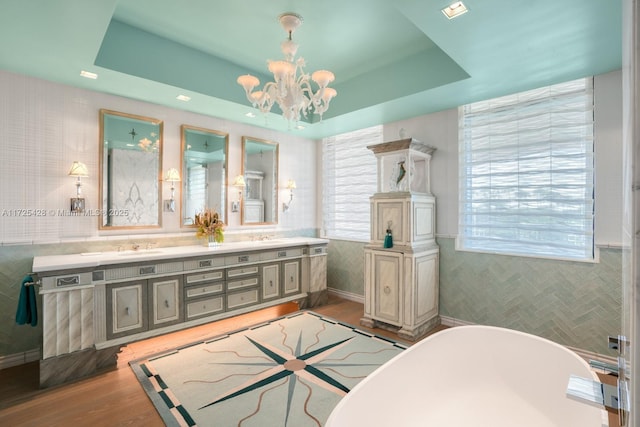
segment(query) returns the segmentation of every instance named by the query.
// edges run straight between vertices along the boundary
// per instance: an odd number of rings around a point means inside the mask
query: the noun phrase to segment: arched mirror
[[[278,220],[278,143],[245,136],[242,139],[242,172],[246,186],[242,200],[241,224],[276,224]]]
[[[185,125],[181,125],[181,148],[182,155],[181,166],[182,185],[181,226],[193,226],[196,213],[201,212],[206,208],[210,208],[218,212],[223,222],[227,222],[226,208],[227,204],[227,168],[228,134],[223,132]]]
[[[156,119],[101,109],[100,114],[100,142],[99,207],[101,213],[99,229],[142,228],[152,228],[161,226],[161,206],[162,144],[163,122]]]

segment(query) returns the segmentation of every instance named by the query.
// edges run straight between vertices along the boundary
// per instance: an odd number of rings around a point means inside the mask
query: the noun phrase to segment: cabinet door
[[[374,316],[379,319],[385,322],[396,325],[400,325],[402,321],[401,316],[401,264],[402,254],[387,252],[373,252],[373,276],[374,298]]]
[[[110,339],[145,331],[148,329],[147,314],[147,281],[142,281],[113,285],[107,285],[107,293],[106,297],[107,305],[107,338]]]
[[[172,324],[177,323],[182,321],[182,307],[180,295],[182,294],[182,277],[170,277],[168,278],[162,278],[149,281],[151,296],[151,304],[152,308],[151,319],[151,327],[166,326]]]
[[[284,278],[283,276],[284,286],[284,290],[283,288],[284,295],[294,294],[300,292],[300,260],[294,260],[290,261],[284,261],[283,264]]]
[[[279,297],[280,295],[280,282],[279,278],[280,272],[280,264],[270,264],[262,267],[262,300],[267,300]]]

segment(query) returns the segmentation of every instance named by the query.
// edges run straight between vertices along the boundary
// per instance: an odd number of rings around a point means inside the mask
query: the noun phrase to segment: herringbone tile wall
[[[506,327],[538,335],[566,345],[611,356],[607,346],[607,336],[620,334],[622,309],[622,251],[618,249],[600,249],[600,263],[571,262],[532,258],[495,255],[455,251],[455,239],[437,239],[441,249],[440,268],[440,314],[474,323]]]
[[[327,270],[327,283],[328,287],[339,290],[359,295],[364,295],[364,249],[365,243],[337,240],[331,240],[328,247]]]
[[[439,238],[440,252],[440,314],[472,323],[505,327],[538,335],[569,346],[606,355],[613,356],[607,347],[607,336],[620,334],[622,309],[621,279],[622,275],[622,251],[618,249],[600,249],[600,263],[571,262],[455,251],[455,240],[450,238]],[[328,269],[328,287],[359,295],[364,295],[363,256],[364,243],[331,240],[329,248]]]

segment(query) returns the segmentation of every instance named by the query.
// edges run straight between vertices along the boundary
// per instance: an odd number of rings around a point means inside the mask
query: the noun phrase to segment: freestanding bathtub
[[[572,351],[551,341],[532,335],[508,329],[485,326],[460,326],[444,330],[426,338],[387,362],[358,384],[338,403],[326,423],[326,427],[438,427],[442,426],[531,427],[597,427],[608,426],[607,411],[565,397],[570,374],[598,380],[585,361]]]

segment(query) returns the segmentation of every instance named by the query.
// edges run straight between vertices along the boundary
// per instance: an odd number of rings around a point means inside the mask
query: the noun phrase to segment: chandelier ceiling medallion
[[[327,86],[334,80],[334,75],[331,71],[323,70],[314,71],[311,75],[304,72],[305,60],[301,57],[294,59],[299,45],[292,40],[292,35],[303,22],[303,18],[297,14],[288,12],[280,15],[279,20],[281,25],[288,35],[281,45],[281,49],[285,59],[277,61],[268,60],[268,68],[274,77],[274,82],[267,82],[261,90],[253,91],[253,89],[261,83],[257,77],[247,74],[238,77],[237,81],[244,89],[248,100],[263,113],[268,114],[275,102],[281,108],[283,117],[288,120],[289,124],[298,122],[302,116],[306,117],[308,112],[318,113],[321,121],[323,113],[327,111],[331,99],[337,95],[336,90]],[[310,80],[314,81],[318,88],[314,93]]]

